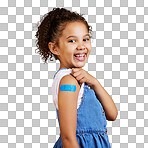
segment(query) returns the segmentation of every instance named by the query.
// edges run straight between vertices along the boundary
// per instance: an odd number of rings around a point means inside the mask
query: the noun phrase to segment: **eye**
[[[85,38],[87,39],[83,39],[83,41],[89,41],[89,38]]]
[[[74,43],[75,41],[76,40],[71,40],[68,42]]]

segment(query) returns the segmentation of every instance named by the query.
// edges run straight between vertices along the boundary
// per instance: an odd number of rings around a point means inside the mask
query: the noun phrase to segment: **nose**
[[[79,45],[77,47],[78,50],[82,50],[86,48],[84,44],[83,43],[79,43]]]

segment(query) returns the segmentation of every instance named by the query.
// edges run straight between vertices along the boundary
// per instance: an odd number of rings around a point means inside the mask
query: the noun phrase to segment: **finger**
[[[84,76],[81,74],[76,77],[76,78],[78,81],[82,79]]]
[[[81,83],[87,82],[86,81],[85,77],[84,76],[81,80],[78,81]]]
[[[78,72],[74,72],[72,73],[74,77],[76,77],[81,74],[81,71],[76,71]]]
[[[75,72],[80,70],[80,68],[72,68],[72,71]]]

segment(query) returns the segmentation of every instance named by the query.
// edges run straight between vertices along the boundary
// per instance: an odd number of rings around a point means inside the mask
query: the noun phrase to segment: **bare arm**
[[[63,148],[79,148],[79,145],[76,139],[74,140],[63,140],[62,142]]]
[[[58,102],[59,116],[60,124],[61,136],[62,144],[64,148],[79,148],[78,141],[77,143],[76,136],[77,118],[77,102],[78,96],[80,89],[80,87],[77,81],[74,77],[70,75],[65,75],[61,80],[59,85],[58,98]],[[62,85],[66,85],[66,84],[70,85],[74,85],[76,86],[76,90],[75,92],[71,91],[60,91],[60,86]]]
[[[97,79],[96,78],[97,82],[96,80],[95,83],[92,89],[94,90],[97,97],[100,101],[102,105],[105,112],[106,119],[110,121],[112,121],[116,120],[118,113],[118,111],[113,100],[109,94],[107,92],[101,85]]]

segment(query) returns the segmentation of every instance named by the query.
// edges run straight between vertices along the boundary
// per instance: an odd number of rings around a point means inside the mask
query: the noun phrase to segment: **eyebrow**
[[[78,37],[76,36],[68,36],[66,39],[73,37]],[[90,35],[88,34],[87,34],[82,37],[86,36],[89,36],[90,38]]]

